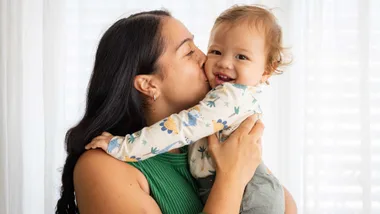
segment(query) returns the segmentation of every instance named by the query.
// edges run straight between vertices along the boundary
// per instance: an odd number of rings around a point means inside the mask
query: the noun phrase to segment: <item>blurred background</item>
[[[84,112],[86,89],[93,65],[95,50],[102,34],[118,19],[139,11],[166,8],[195,35],[195,42],[201,50],[206,51],[210,31],[215,18],[224,10],[235,4],[262,4],[272,9],[283,28],[285,46],[290,48],[293,55],[293,62],[283,75],[272,78],[271,84],[265,91],[262,106],[264,113],[265,135],[263,140],[264,160],[273,172],[290,191],[296,200],[300,214],[380,214],[380,0],[269,0],[263,1],[203,0],[104,0],[0,0],[0,191],[0,214],[30,214],[53,213],[59,192],[61,168],[65,157],[64,142],[64,133],[78,121]]]

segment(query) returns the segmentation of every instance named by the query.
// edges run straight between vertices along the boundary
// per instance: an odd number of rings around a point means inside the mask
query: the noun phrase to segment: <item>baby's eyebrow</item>
[[[217,44],[212,44],[208,46],[208,49],[211,49],[209,48],[213,49],[217,49],[221,46]]]
[[[236,49],[244,52],[251,53],[251,51],[247,49],[243,48],[238,48]]]

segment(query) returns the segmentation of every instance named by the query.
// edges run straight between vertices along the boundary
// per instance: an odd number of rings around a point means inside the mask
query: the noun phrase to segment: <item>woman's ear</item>
[[[158,85],[158,79],[153,75],[137,75],[134,80],[134,87],[141,93],[155,101],[158,97],[159,97],[160,93]]]

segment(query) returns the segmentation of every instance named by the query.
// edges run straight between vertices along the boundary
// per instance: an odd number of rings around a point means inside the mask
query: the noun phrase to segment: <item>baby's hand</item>
[[[108,145],[113,137],[113,135],[107,132],[103,132],[100,136],[95,137],[90,143],[85,146],[86,151],[87,150],[91,149],[95,149],[100,148],[106,152],[107,152]]]

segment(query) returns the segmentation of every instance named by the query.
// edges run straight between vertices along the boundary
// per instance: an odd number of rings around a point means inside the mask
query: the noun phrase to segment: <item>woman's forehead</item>
[[[162,35],[164,38],[166,42],[167,47],[176,50],[185,40],[189,40],[190,38],[192,41],[193,36],[185,26],[178,20],[174,18],[168,18],[163,22],[162,31]]]

